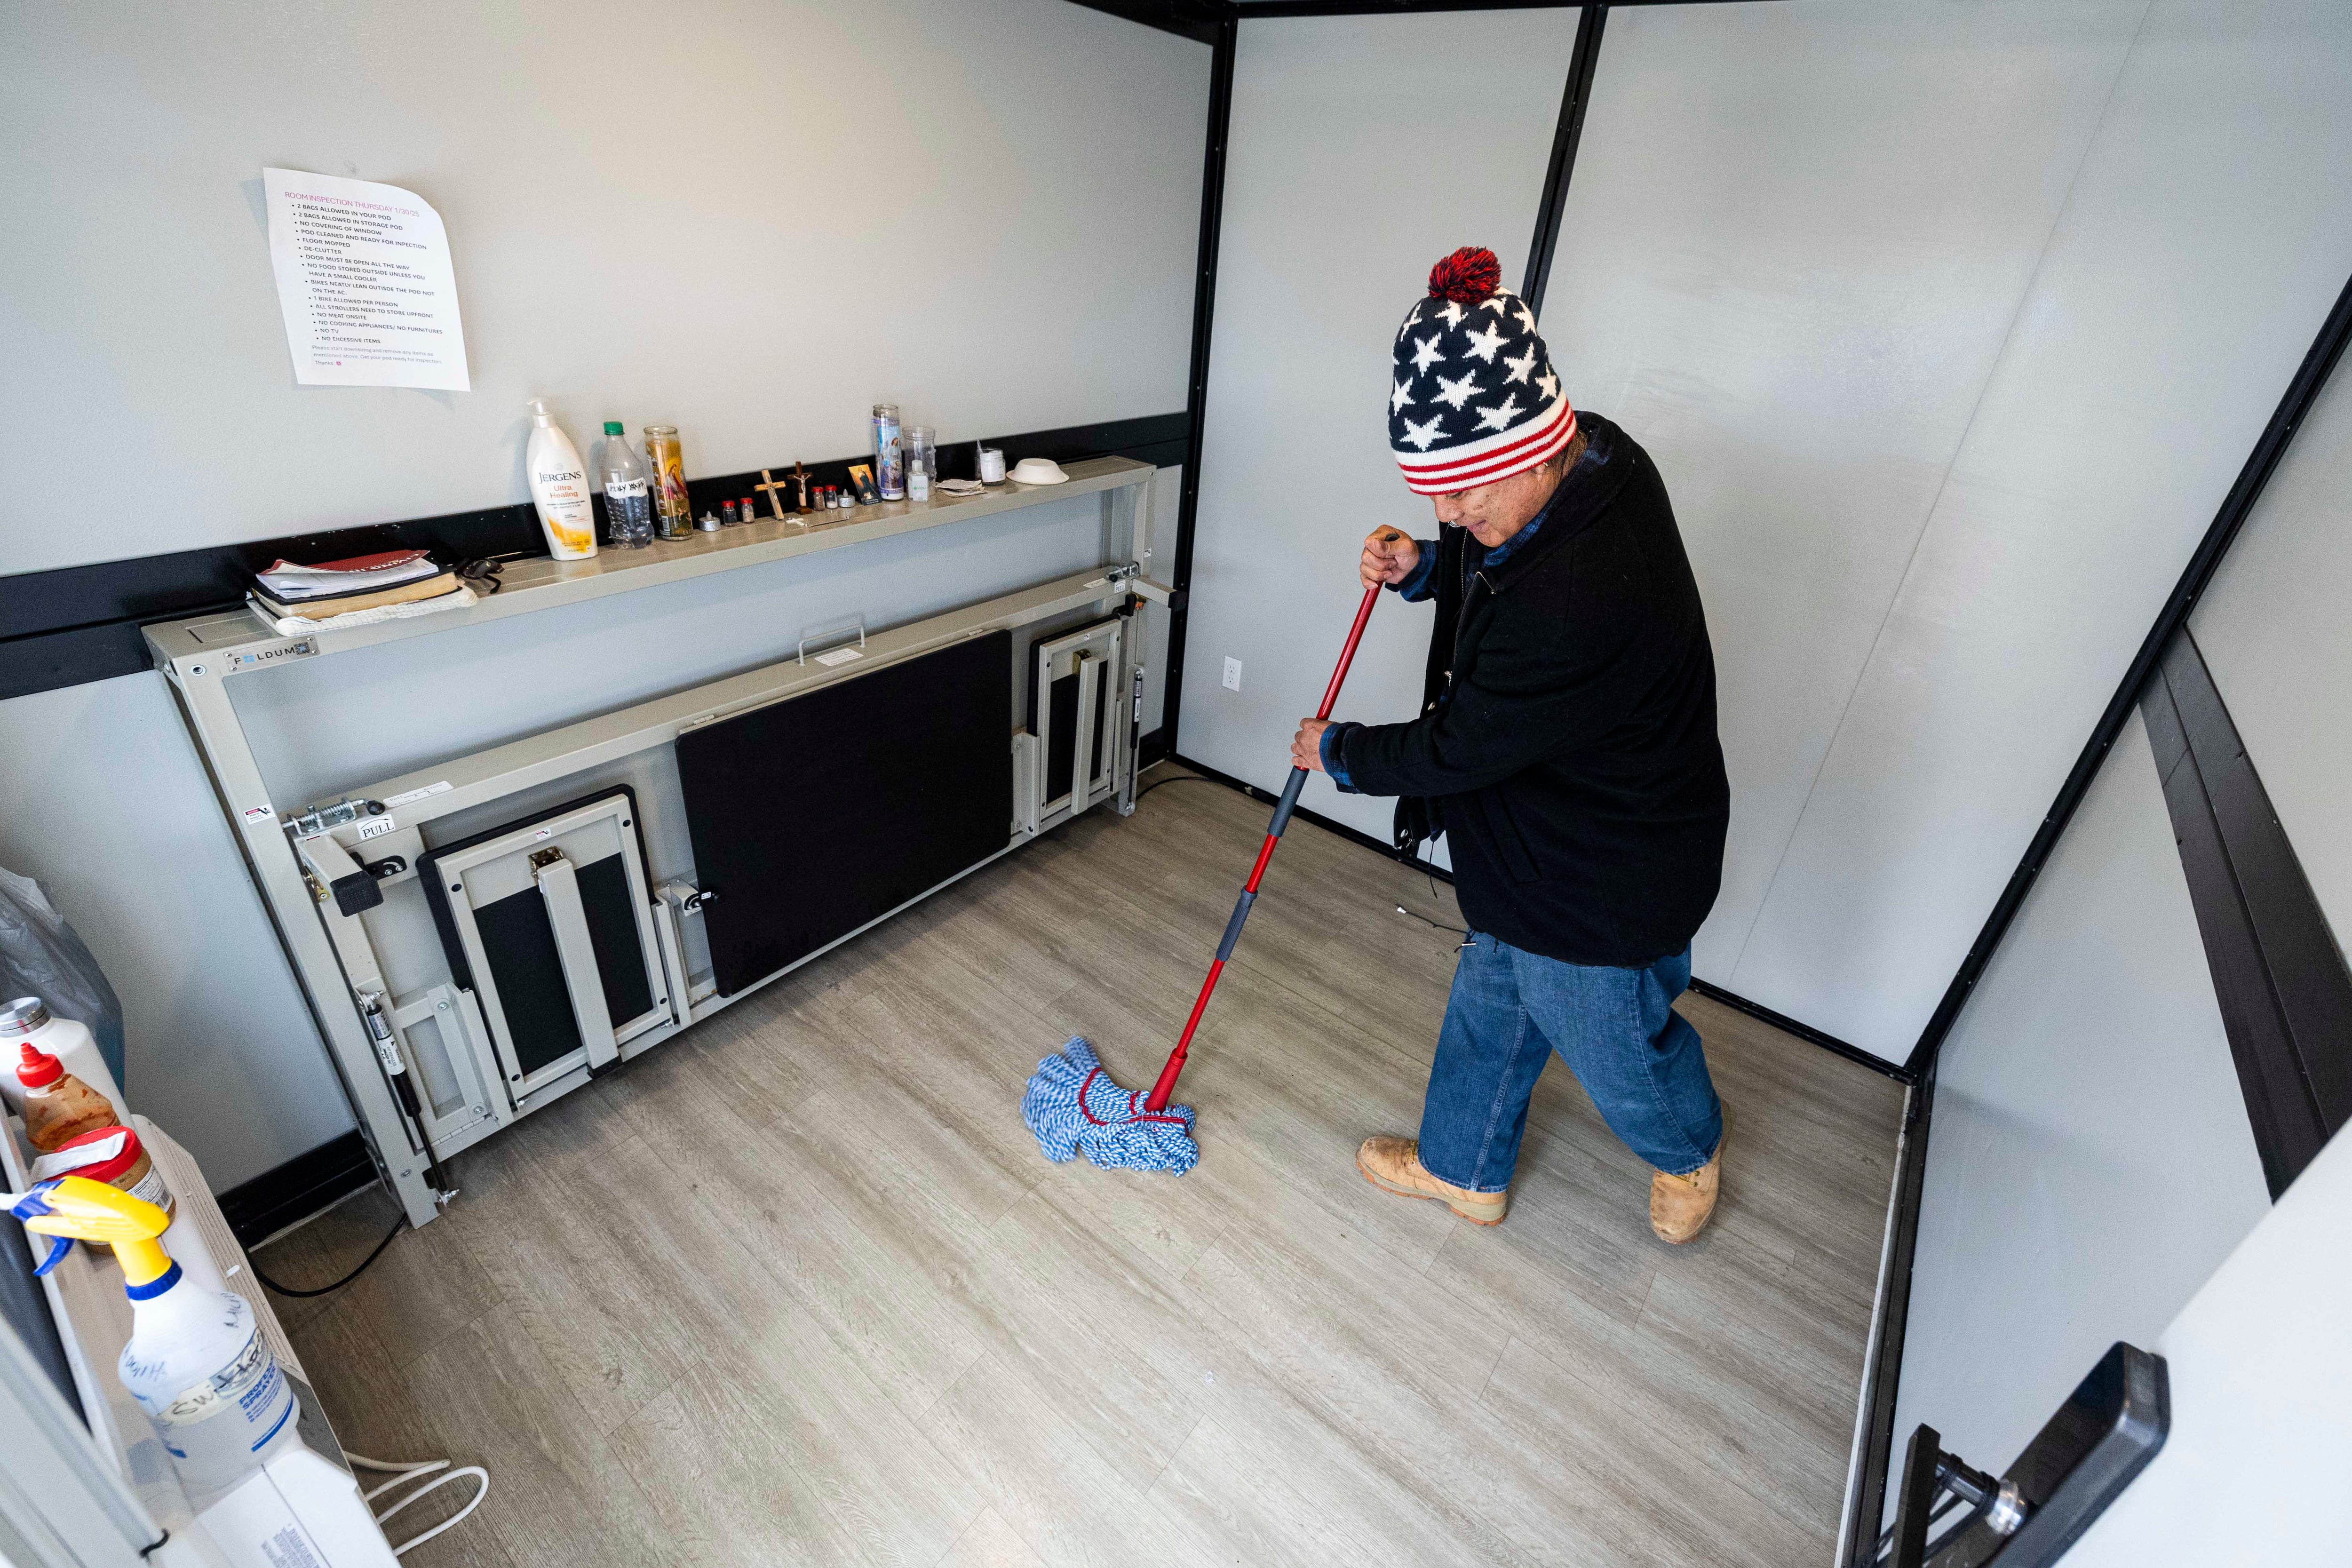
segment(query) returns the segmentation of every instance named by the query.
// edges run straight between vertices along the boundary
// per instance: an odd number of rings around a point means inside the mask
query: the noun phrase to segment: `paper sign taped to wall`
[[[447,236],[437,212],[410,191],[371,182],[268,167],[264,170],[271,258],[298,384],[471,390]]]

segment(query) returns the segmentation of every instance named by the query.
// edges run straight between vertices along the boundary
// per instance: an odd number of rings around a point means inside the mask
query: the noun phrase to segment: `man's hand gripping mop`
[[[1296,806],[1308,771],[1294,766],[1185,1026],[1149,1096],[1119,1089],[1106,1073],[1088,1040],[1074,1037],[1061,1051],[1045,1057],[1027,1085],[1022,1106],[1024,1120],[1047,1159],[1063,1163],[1082,1152],[1098,1167],[1167,1171],[1180,1175],[1192,1168],[1200,1154],[1192,1135],[1194,1108],[1169,1103],[1194,1034],[1241,934],[1267,865]],[[1316,717],[1328,721],[1381,587],[1377,583],[1367,589]]]

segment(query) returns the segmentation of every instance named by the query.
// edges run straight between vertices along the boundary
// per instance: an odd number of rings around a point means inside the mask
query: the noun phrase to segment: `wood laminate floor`
[[[341,1292],[279,1307],[346,1445],[383,1459],[446,1456],[489,1467],[494,1486],[480,1513],[404,1559],[410,1565],[818,1564],[1825,1564],[1832,1555],[1901,1102],[1892,1081],[1695,996],[1684,999],[1736,1118],[1721,1211],[1699,1242],[1675,1250],[1648,1234],[1645,1167],[1614,1141],[1557,1060],[1538,1088],[1507,1224],[1486,1230],[1369,1187],[1351,1165],[1363,1135],[1413,1128],[1457,939],[1394,911],[1455,920],[1450,890],[1302,822],[1291,829],[1197,1043],[1181,1095],[1199,1107],[1202,1161],[1183,1179],[1045,1163],[1017,1116],[1022,1084],[1043,1053],[1083,1032],[1128,1087],[1147,1087],[1185,1013],[1265,825],[1265,808],[1220,785],[1191,781],[1154,791],[1129,821],[1098,811],[456,1159],[459,1200]],[[334,1279],[383,1234],[392,1209],[370,1192],[260,1252],[260,1266],[291,1285]]]

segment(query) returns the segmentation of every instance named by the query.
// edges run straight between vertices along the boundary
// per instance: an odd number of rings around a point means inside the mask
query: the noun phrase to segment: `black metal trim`
[[[1609,6],[1603,3],[1581,8],[1523,285],[1519,293],[1530,310],[1540,316],[1546,284],[1552,268],[1564,206],[1586,116]]]
[[[2180,629],[2256,502],[2283,455],[2352,338],[2352,280],[2348,279],[2257,443],[2130,665],[2048,812],[1905,1064],[1912,1073],[1920,1074],[1939,1048],[2134,709],[2166,648]]]
[[[1907,1086],[1917,1081],[1903,1064],[1886,1060],[1840,1038],[1694,975],[1688,989]]]
[[[1844,1546],[1839,1568],[1865,1568],[1876,1560],[1876,1541],[1885,1507],[1886,1486],[1894,1461],[1895,1406],[1904,1350],[1936,1084],[1936,1069],[1932,1058],[1922,1079],[1908,1088],[1878,1324],[1879,1339],[1865,1371],[1863,1449],[1843,1524]]]
[[[544,556],[548,549],[528,502],[488,509],[0,577],[0,700],[146,670],[152,666],[139,628],[146,623],[233,608],[242,603],[251,573],[277,558],[328,560],[389,549],[426,549],[450,563],[474,559],[511,560]],[[1106,454],[1187,469],[1192,424],[1185,413],[1172,413],[961,441],[941,447],[942,475],[976,477],[976,448],[982,443],[1006,447],[1008,458],[1045,457],[1062,463]],[[753,497],[754,471],[689,479],[689,501],[698,515],[727,500]],[[849,464],[869,460],[861,455],[808,465],[816,483],[846,484]]]
[[[1218,27],[1232,10],[1231,0],[1073,0],[1074,4],[1118,16],[1129,21],[1213,46]]]
[[[1571,0],[1233,0],[1240,20],[1322,16],[1349,16],[1501,10],[1573,9]],[[1735,3],[1731,0],[1610,0],[1614,5],[1655,5]],[[1739,3],[1759,3],[1755,0],[1736,0]]]
[[[216,1195],[221,1210],[240,1245],[248,1248],[377,1180],[377,1173],[361,1132],[355,1129]]]
[[[1233,81],[1238,46],[1238,26],[1230,13],[1220,21],[1213,48],[1211,90],[1207,115],[1187,397],[1186,458],[1181,484],[1171,586],[1189,598],[1197,521],[1224,180],[1231,121]],[[1178,737],[1189,615],[1188,602],[1171,607],[1164,679],[1162,724],[1171,753]]]
[[[2255,1143],[2274,1201],[2352,1115],[2352,980],[2320,906],[2192,636],[2185,627],[2170,647],[2140,701]]]

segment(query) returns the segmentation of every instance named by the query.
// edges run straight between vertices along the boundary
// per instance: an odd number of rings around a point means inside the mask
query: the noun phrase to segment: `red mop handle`
[[[1294,767],[1271,820],[1269,830],[1234,908],[1186,1025],[1144,1106],[1145,1111],[1156,1113],[1165,1110],[1187,1057],[1189,1046],[1245,922],[1264,873],[1294,810],[1308,773],[1305,768]],[[1328,720],[1381,588],[1378,583],[1367,589],[1316,717],[1318,721]]]

